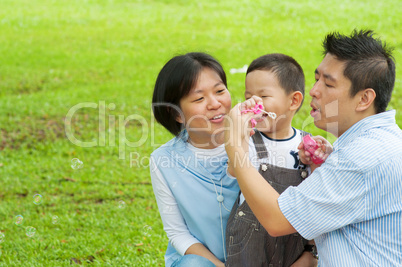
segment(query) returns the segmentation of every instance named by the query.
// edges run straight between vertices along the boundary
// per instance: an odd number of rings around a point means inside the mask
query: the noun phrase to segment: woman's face
[[[204,148],[212,148],[218,146],[223,143],[223,136],[224,116],[230,111],[231,105],[231,99],[230,94],[220,77],[215,71],[209,68],[203,68],[200,73],[197,81],[194,87],[190,90],[189,94],[181,99],[179,104],[182,112],[176,119],[179,122],[184,124],[190,138],[189,142],[197,147]]]

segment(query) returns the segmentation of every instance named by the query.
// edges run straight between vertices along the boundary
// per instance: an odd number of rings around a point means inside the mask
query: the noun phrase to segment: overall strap
[[[264,141],[263,141],[261,133],[257,130],[255,130],[255,134],[252,137],[255,147],[257,153],[258,159],[267,158],[268,156],[268,152],[265,145]]]

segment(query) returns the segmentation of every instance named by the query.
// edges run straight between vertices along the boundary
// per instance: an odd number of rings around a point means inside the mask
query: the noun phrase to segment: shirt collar
[[[384,112],[380,113],[364,118],[353,125],[343,134],[334,142],[334,149],[341,147],[349,143],[360,135],[361,133],[373,128],[384,127],[391,126],[396,124],[395,117],[396,111],[394,110]]]

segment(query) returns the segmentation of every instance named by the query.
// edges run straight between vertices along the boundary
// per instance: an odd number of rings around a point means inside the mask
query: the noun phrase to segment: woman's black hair
[[[152,102],[152,109],[156,120],[170,132],[176,136],[183,130],[183,124],[178,122],[177,119],[181,114],[181,110],[179,104],[181,99],[189,94],[190,90],[195,86],[199,75],[203,68],[209,68],[215,71],[219,76],[226,87],[227,85],[226,75],[221,65],[216,59],[209,55],[201,52],[193,52],[182,55],[176,56],[169,60],[160,71],[155,84]]]

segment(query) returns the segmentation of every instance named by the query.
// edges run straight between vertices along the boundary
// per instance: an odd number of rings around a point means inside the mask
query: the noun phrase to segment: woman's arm
[[[183,218],[175,198],[172,193],[168,185],[160,171],[156,165],[153,158],[151,156],[150,163],[150,170],[153,189],[156,200],[165,231],[170,242],[180,255],[184,255],[190,246],[196,243],[200,243],[200,241],[193,236],[189,231]]]
[[[152,157],[150,158],[151,178],[154,192],[163,224],[169,240],[174,248],[182,255],[193,254],[201,256],[206,258],[212,262],[217,266],[224,266],[224,263],[223,263],[190,233],[186,225],[179,209],[176,201],[163,176],[156,165]]]

